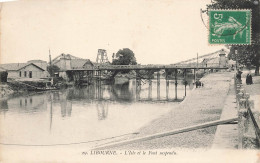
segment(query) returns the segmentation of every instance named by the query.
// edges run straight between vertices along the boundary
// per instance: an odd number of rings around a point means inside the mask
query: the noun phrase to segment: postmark
[[[251,10],[210,10],[209,13],[209,34],[208,38],[209,44],[215,45],[216,44],[240,45],[250,45],[251,43]]]

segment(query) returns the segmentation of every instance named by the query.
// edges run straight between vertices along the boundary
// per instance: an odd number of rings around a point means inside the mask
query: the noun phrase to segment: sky
[[[222,46],[210,46],[207,40],[208,36],[208,32],[201,19],[200,13],[200,9],[206,9],[206,4],[210,3],[210,0],[19,0],[21,1],[8,2],[2,3],[1,14],[1,63],[20,63],[35,59],[49,61],[49,48],[53,58],[63,53],[73,55],[82,58],[90,59],[92,61],[96,60],[98,49],[106,49],[110,62],[112,57],[112,54],[123,48],[129,48],[134,52],[138,63],[145,64],[169,64],[196,57],[197,55],[201,55],[213,52],[223,48]],[[207,16],[204,15],[205,21]]]

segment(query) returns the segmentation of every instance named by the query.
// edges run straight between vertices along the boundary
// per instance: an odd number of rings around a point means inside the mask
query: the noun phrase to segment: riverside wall
[[[129,139],[146,136],[152,134],[158,133],[199,124],[208,122],[220,119],[222,111],[225,105],[226,100],[228,96],[229,90],[234,74],[233,72],[217,72],[205,76],[200,80],[204,83],[204,87],[199,88],[195,88],[186,98],[179,106],[173,107],[171,111],[148,124],[140,129],[138,135],[130,137]],[[146,149],[179,148],[201,148],[210,149],[213,143],[217,127],[214,126],[206,128],[183,133],[165,137],[137,143],[122,146],[116,148],[121,149]]]

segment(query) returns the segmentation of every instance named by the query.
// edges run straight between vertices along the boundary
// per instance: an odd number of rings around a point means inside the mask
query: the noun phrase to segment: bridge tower
[[[222,50],[219,54],[219,64],[220,68],[226,67],[227,62],[226,55],[224,50]]]
[[[98,49],[98,52],[96,60],[97,63],[102,63],[100,64],[108,62],[108,59],[106,50],[102,49]]]

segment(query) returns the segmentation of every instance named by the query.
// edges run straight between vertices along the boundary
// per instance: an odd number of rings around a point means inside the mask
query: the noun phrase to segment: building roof
[[[0,72],[3,72],[7,70],[1,67],[0,68]]]
[[[77,59],[81,60],[85,60],[84,59],[74,56],[70,54],[65,54],[63,53],[61,54],[53,59],[52,58],[52,62],[51,60],[52,64],[54,64],[60,61],[60,59],[74,60],[74,59],[78,60]]]
[[[45,70],[46,71],[47,70],[47,66],[48,66],[47,62],[42,60],[30,60],[26,62],[28,63],[32,63]]]
[[[10,71],[14,70],[18,70],[26,66],[27,65],[29,64],[27,63],[10,63],[8,64],[1,64],[0,66],[5,69]]]
[[[92,62],[88,59],[72,59],[71,62],[71,67],[72,69],[83,68],[83,65],[88,62],[92,64]]]
[[[8,71],[17,71],[29,65],[33,65],[38,68],[44,71],[46,71],[44,69],[40,67],[33,63],[10,63],[8,64],[1,64],[0,66]]]

